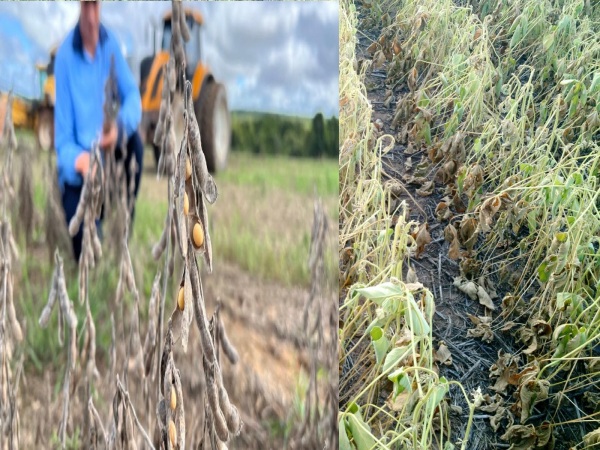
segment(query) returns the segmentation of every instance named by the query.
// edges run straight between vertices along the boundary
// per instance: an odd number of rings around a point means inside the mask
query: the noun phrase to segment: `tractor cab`
[[[201,28],[203,20],[201,14],[194,12],[190,12],[186,17],[187,26],[190,32],[190,39],[184,46],[186,57],[186,78],[192,81],[196,67],[201,61]],[[161,46],[161,50],[168,53],[170,51],[172,31],[171,24],[171,13],[169,12],[164,19],[164,26]]]
[[[202,61],[201,30],[204,21],[200,12],[186,7],[183,11],[190,33],[190,39],[184,46],[186,61],[186,79],[191,81],[195,115],[200,128],[202,148],[206,158],[208,169],[213,173],[225,168],[231,140],[231,124],[226,95],[225,87],[215,80],[210,70]],[[158,119],[162,94],[163,78],[170,55],[172,32],[172,13],[170,11],[163,16],[161,46],[157,53],[155,44],[155,54],[142,60],[140,68],[140,90],[142,102],[142,111],[141,136],[145,143],[152,143]],[[152,145],[157,163],[160,156],[160,147]]]

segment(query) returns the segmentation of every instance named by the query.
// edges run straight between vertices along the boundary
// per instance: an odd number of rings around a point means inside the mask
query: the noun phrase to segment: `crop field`
[[[339,358],[339,432],[341,449],[516,449],[600,449],[600,53],[600,8],[596,2],[568,0],[555,1],[347,0],[340,2],[340,87]]]
[[[212,274],[202,270],[203,290],[209,315],[221,301],[220,315],[229,339],[239,355],[238,364],[223,363],[223,378],[232,401],[239,409],[244,425],[241,433],[227,445],[231,448],[264,448],[289,446],[305,412],[312,362],[307,333],[295,319],[302,316],[310,295],[311,273],[308,264],[315,199],[319,197],[330,224],[324,240],[323,262],[325,270],[317,305],[322,304],[324,314],[332,312],[334,303],[336,234],[332,225],[337,219],[337,165],[335,161],[310,162],[285,158],[255,158],[233,153],[227,170],[215,178],[220,200],[209,213],[214,260]],[[58,316],[51,316],[47,328],[40,328],[38,322],[49,294],[54,264],[54,250],[48,242],[47,205],[50,181],[45,178],[46,154],[39,154],[32,165],[24,158],[32,175],[31,197],[33,216],[29,244],[26,239],[20,198],[10,216],[19,258],[12,263],[13,301],[23,339],[14,343],[11,366],[19,426],[20,448],[60,447],[59,427],[63,405],[63,385],[67,354],[58,337]],[[89,287],[90,309],[95,323],[97,376],[93,382],[93,401],[108,433],[111,423],[108,419],[115,391],[115,376],[128,370],[129,392],[140,420],[150,434],[156,405],[146,403],[143,383],[151,384],[151,378],[134,371],[134,362],[127,352],[134,299],[126,295],[120,305],[115,304],[121,264],[106,230],[115,224],[108,217],[104,225],[103,256],[90,274]],[[167,208],[167,180],[156,180],[155,164],[151,161],[144,170],[129,247],[134,277],[139,287],[139,326],[142,345],[151,325],[150,299],[156,274],[163,271],[164,260],[153,260],[152,249],[160,238]],[[202,406],[202,381],[197,359],[202,354],[197,330],[190,327],[189,350],[174,349],[174,358],[181,373],[186,413],[189,442],[198,442],[200,419],[198,415]],[[87,438],[83,416],[86,409],[84,380],[71,381],[70,411],[65,438],[66,448],[82,448]],[[78,301],[78,269],[67,246],[64,218],[57,225],[63,236],[57,242],[64,265],[66,288],[78,318],[77,337],[84,324],[87,310]],[[20,173],[21,159],[35,151],[33,136],[19,132],[13,167]],[[170,315],[176,303],[179,279],[168,280],[165,313]],[[274,165],[282,172],[288,171],[287,187],[283,188],[268,172]],[[330,378],[321,354],[317,362],[320,385]],[[85,376],[85,363],[77,362],[75,376]],[[303,177],[305,166],[312,166],[313,180]],[[173,274],[182,273],[182,264],[176,260]],[[152,160],[152,153],[148,149],[145,160]],[[117,345],[113,352],[113,326]],[[333,334],[326,326],[327,340]],[[334,177],[333,188],[326,185]],[[319,395],[322,412],[325,404]],[[23,195],[15,188],[16,197]],[[307,444],[297,448],[313,448]]]
[[[191,104],[191,84],[183,79],[183,136],[176,136],[170,119],[163,123],[161,178],[148,148],[133,221],[123,170],[110,155],[102,166],[98,148],[94,148],[76,218],[66,225],[56,182],[55,153],[39,150],[31,133],[14,129],[8,112],[0,141],[0,448],[115,448],[292,449],[337,448],[338,379],[334,367],[336,348],[333,329],[337,318],[335,277],[337,272],[338,168],[336,160],[313,160],[232,153],[226,169],[212,177],[199,147],[199,131]],[[84,229],[83,252],[78,264],[72,255],[69,233],[81,223]],[[173,117],[168,93],[160,106],[165,117]],[[180,69],[177,54],[166,70]],[[169,72],[164,91],[176,77]],[[102,230],[94,222],[103,214]]]

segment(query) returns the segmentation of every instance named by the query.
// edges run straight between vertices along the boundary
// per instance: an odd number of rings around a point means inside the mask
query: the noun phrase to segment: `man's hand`
[[[89,169],[90,161],[90,153],[86,151],[81,152],[75,161],[75,170],[79,173],[84,177],[87,175]]]
[[[75,164],[75,168],[77,172],[81,174],[84,179],[87,175],[90,167],[91,158],[91,154],[86,151],[82,151],[76,159]],[[91,176],[93,178],[95,177],[97,169],[97,164],[93,168]]]
[[[116,122],[112,122],[107,131],[104,132],[101,138],[100,143],[100,148],[106,151],[112,151],[116,147],[118,136],[118,127]]]

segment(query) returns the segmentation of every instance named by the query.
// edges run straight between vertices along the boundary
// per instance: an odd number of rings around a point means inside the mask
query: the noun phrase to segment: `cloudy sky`
[[[307,116],[322,112],[325,116],[338,115],[338,2],[186,2],[186,6],[201,10],[205,19],[202,36],[202,50],[206,61],[217,78],[226,85],[231,109],[255,110]],[[77,21],[79,12],[79,2],[0,2],[0,90],[7,84],[35,86],[33,64],[46,56],[52,46],[60,42]],[[170,2],[104,2],[101,7],[101,21],[118,35],[133,67],[135,78],[139,80],[139,61],[152,53],[152,23],[158,28],[157,40],[160,44],[160,24],[162,15],[170,8]]]

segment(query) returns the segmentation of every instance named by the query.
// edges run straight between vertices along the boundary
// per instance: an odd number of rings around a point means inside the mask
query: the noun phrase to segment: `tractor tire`
[[[54,147],[54,124],[53,109],[49,108],[42,108],[38,114],[38,120],[36,134],[37,141],[40,148],[44,151],[48,151]]]
[[[204,95],[200,94],[201,100],[197,106],[196,114],[199,119],[199,123],[202,147],[206,160],[208,170],[213,174],[225,169],[231,141],[231,122],[227,102],[227,98],[225,88],[221,83],[211,82],[202,87],[207,90]]]

